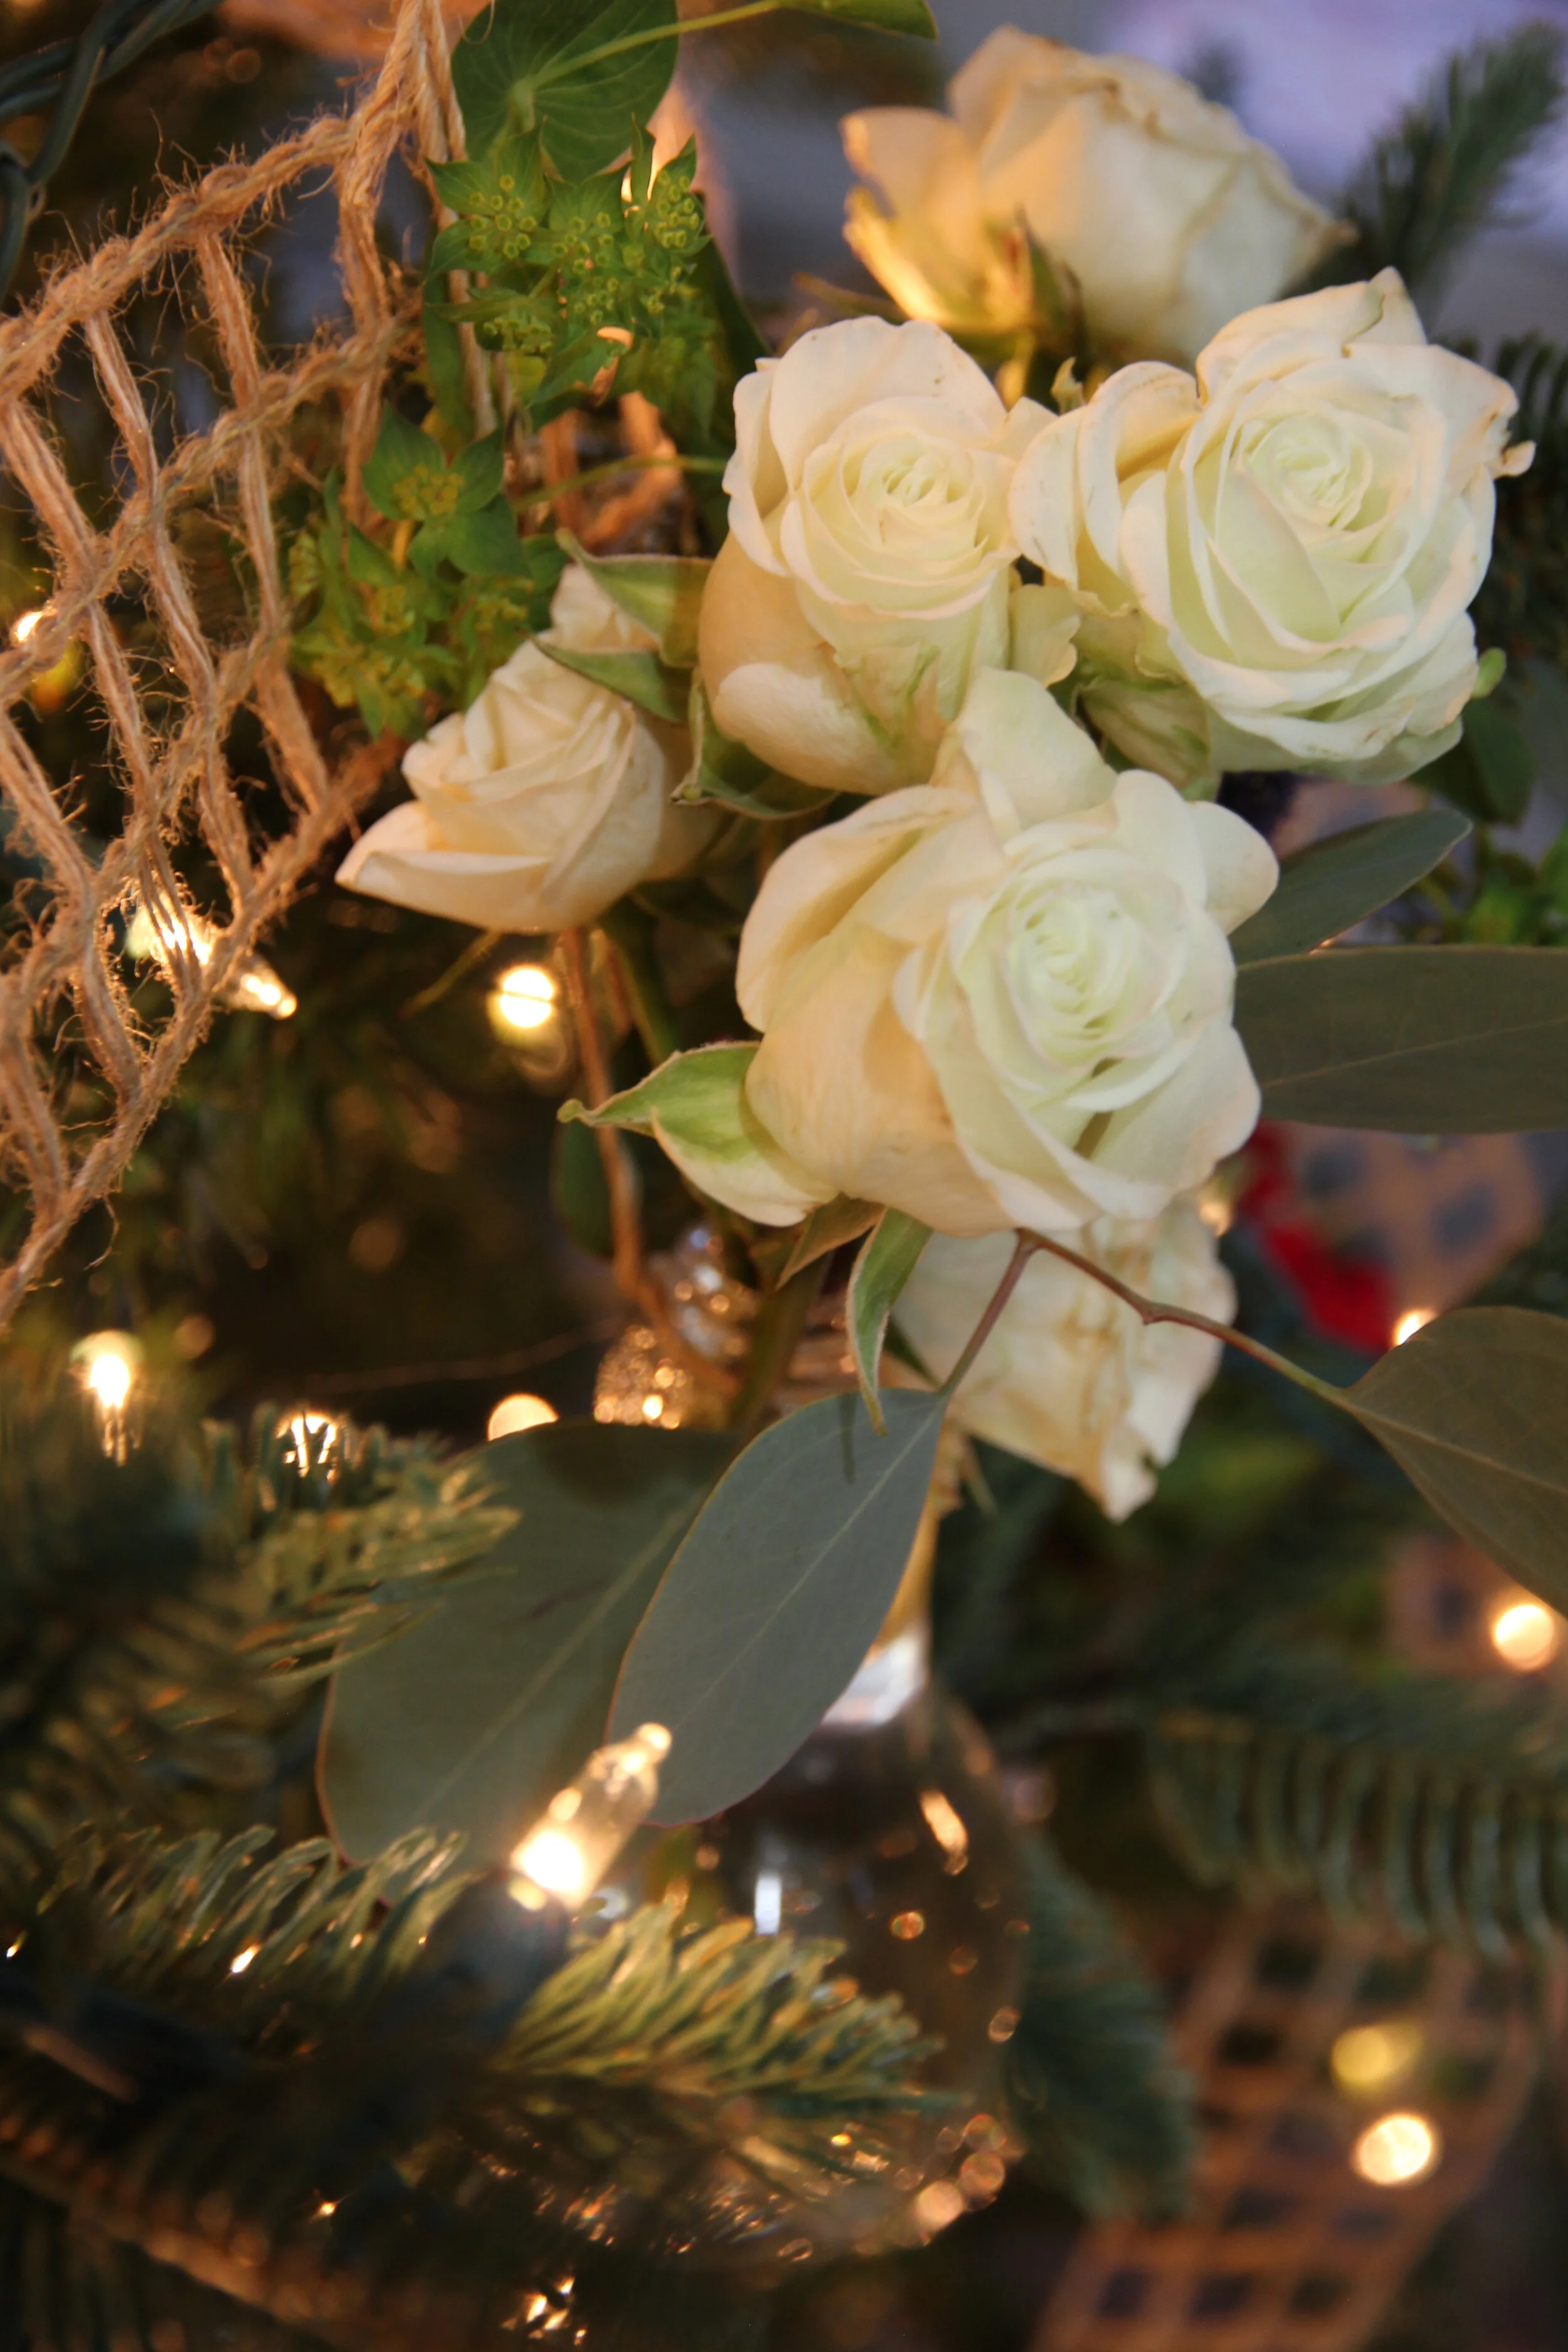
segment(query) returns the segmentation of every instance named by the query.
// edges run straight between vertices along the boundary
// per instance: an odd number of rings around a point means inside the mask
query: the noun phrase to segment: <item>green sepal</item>
[[[693,764],[674,795],[679,802],[694,803],[716,801],[753,817],[774,822],[820,812],[830,804],[836,794],[784,777],[741,743],[724,734],[714,720],[700,675],[693,677],[689,719],[693,743]]]
[[[700,608],[712,562],[701,558],[639,554],[603,557],[589,553],[569,531],[558,532],[559,544],[593,577],[617,608],[656,637],[661,660],[671,668],[690,669],[696,663]]]
[[[656,719],[669,723],[684,723],[688,698],[684,678],[668,669],[652,651],[580,651],[539,638],[539,649],[561,666],[625,698]]]
[[[811,1178],[770,1135],[748,1102],[746,1079],[758,1048],[753,1043],[714,1045],[673,1055],[646,1079],[592,1111],[576,1100],[563,1104],[558,1117],[620,1128],[653,1137],[697,1191],[763,1224],[792,1225],[832,1195],[831,1189]]]
[[[856,1261],[847,1290],[846,1319],[861,1393],[874,1427],[882,1434],[884,1423],[879,1391],[880,1360],[890,1316],[931,1235],[931,1228],[897,1209],[883,1210]]]

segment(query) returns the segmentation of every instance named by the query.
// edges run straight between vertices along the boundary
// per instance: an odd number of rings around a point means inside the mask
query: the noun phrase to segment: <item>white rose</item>
[[[1010,1300],[954,1398],[952,1416],[964,1431],[1082,1483],[1112,1519],[1123,1519],[1153,1492],[1155,1468],[1173,1460],[1194,1405],[1219,1369],[1223,1342],[1177,1324],[1144,1327],[1135,1313],[1093,1279],[1043,1252],[1031,1258]],[[1189,1200],[1182,1199],[1152,1221],[1098,1220],[1079,1239],[1081,1251],[1145,1297],[1225,1322],[1235,1315],[1235,1286],[1218,1257],[1215,1241]],[[928,1244],[898,1304],[899,1324],[933,1375],[946,1378],[1006,1271],[1012,1237],[999,1234],[967,1240],[936,1236]]]
[[[744,1014],[763,1037],[746,1078],[747,1108],[790,1162],[826,1189],[896,1206],[942,1231],[973,1235],[1010,1225],[1071,1230],[1102,1214],[1152,1217],[1244,1140],[1257,1117],[1258,1093],[1231,1020],[1235,972],[1226,934],[1270,895],[1278,869],[1260,835],[1227,811],[1187,803],[1159,777],[1113,772],[1042,686],[1021,673],[984,672],[976,680],[929,786],[911,788],[803,837],[772,866],[742,934],[737,990]]]
[[[737,450],[725,474],[731,530],[707,584],[700,624],[700,668],[717,724],[781,772],[811,784],[861,793],[880,793],[928,776],[944,728],[959,709],[974,668],[1007,663],[1014,543],[1006,513],[1015,461],[1046,419],[1046,411],[1023,401],[1009,414],[983,371],[934,326],[860,319],[807,332],[778,361],[764,360],[736,389]]]
[[[1280,159],[1246,135],[1233,115],[1163,68],[1131,56],[1093,56],[1005,26],[987,39],[950,86],[953,121],[920,109],[877,109],[847,118],[844,135],[851,164],[881,192],[851,195],[847,236],[861,258],[907,311],[966,332],[1009,333],[1027,323],[1033,308],[1029,260],[1016,225],[1077,277],[1094,343],[1109,351],[1188,360],[1236,311],[1273,299],[1340,237],[1331,217],[1296,188]]]
[[[1165,707],[1189,739],[1191,764],[1160,762],[1167,773],[1289,767],[1345,772],[1370,782],[1405,775],[1451,745],[1478,671],[1468,609],[1490,559],[1496,478],[1528,465],[1530,450],[1504,447],[1516,395],[1502,380],[1447,350],[1429,345],[1397,274],[1386,270],[1372,282],[1303,296],[1237,317],[1199,356],[1196,377],[1147,362],[1113,374],[1089,404],[1047,425],[1016,474],[1012,514],[1024,550],[1085,604],[1079,676],[1085,711],[1133,757],[1171,727],[1155,715],[1141,727],[1137,706]]]
[[[546,933],[591,920],[629,888],[688,863],[711,830],[711,813],[674,807],[669,795],[689,764],[685,731],[654,722],[626,698],[563,667],[529,640],[499,668],[468,710],[444,719],[405,756],[404,772],[416,797],[378,820],[355,845],[336,877],[347,887],[490,930]],[[543,640],[576,651],[644,650],[657,641],[618,610],[585,570],[574,564],[562,576]]]

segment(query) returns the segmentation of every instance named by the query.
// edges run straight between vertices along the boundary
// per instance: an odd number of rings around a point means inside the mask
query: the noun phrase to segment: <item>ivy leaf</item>
[[[626,1657],[610,1720],[612,1738],[647,1720],[665,1724],[674,1738],[654,1817],[667,1824],[705,1818],[740,1801],[784,1765],[851,1681],[892,1603],[921,1522],[942,1425],[944,1399],[896,1390],[882,1396],[888,1435],[876,1435],[858,1396],[830,1396],[789,1415],[755,1438],[724,1475],[674,1559]]]
[[[1568,949],[1469,945],[1343,949],[1247,963],[1237,974],[1236,1023],[1260,1085],[1266,1117],[1409,1134],[1521,1132],[1568,1128]]]
[[[931,1235],[931,1228],[895,1208],[884,1209],[855,1262],[847,1291],[847,1323],[862,1397],[874,1425],[881,1434],[883,1425],[878,1392],[880,1359],[891,1313]]]
[[[368,1857],[417,1824],[465,1834],[468,1860],[480,1864],[502,1859],[556,1789],[574,1776],[598,1740],[624,1653],[670,1558],[733,1450],[732,1441],[710,1433],[564,1423],[492,1443],[480,1457],[490,1498],[518,1511],[518,1523],[410,1636],[385,1643],[338,1675],[321,1744],[321,1787],[334,1834],[350,1853]]]
[[[683,803],[715,801],[754,817],[774,822],[822,811],[836,795],[804,784],[777,773],[742,743],[725,735],[714,720],[700,674],[694,677],[689,719],[693,739],[693,766],[674,796]]]
[[[1559,1610],[1568,1610],[1568,1321],[1518,1307],[1463,1308],[1443,1316],[1387,1353],[1343,1395],[1347,1406],[1403,1467],[1414,1485],[1450,1526]]]
[[[672,77],[676,56],[677,0],[495,0],[469,23],[452,53],[453,77],[472,155],[482,157],[507,133],[539,133],[552,167],[567,181],[582,181],[611,166],[630,150],[632,121],[648,122]],[[666,35],[609,56],[599,54],[616,44],[652,33]]]
[[[700,612],[711,564],[708,559],[656,555],[594,556],[569,531],[557,534],[571,558],[589,572],[618,609],[658,638],[660,659],[671,667],[689,669],[696,664]]]
[[[1318,948],[1404,893],[1427,874],[1470,832],[1468,822],[1451,810],[1431,809],[1353,828],[1312,844],[1282,863],[1278,887],[1267,904],[1231,935],[1232,952],[1238,965]]]
[[[623,696],[656,719],[677,725],[685,721],[688,700],[686,681],[673,674],[652,651],[578,651],[540,638],[538,648],[562,666]]]
[[[767,1131],[749,1104],[744,1081],[758,1046],[745,1044],[708,1045],[671,1055],[645,1080],[591,1112],[579,1101],[567,1101],[557,1114],[562,1120],[612,1126],[652,1136],[696,1189],[766,1224],[792,1225],[826,1197],[826,1189],[798,1166]]]

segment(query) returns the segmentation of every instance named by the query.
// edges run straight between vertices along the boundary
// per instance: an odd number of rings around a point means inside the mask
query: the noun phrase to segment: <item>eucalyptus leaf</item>
[[[1568,949],[1458,945],[1329,950],[1316,954],[1279,957],[1245,965],[1237,974],[1236,1023],[1260,1085],[1266,1117],[1411,1134],[1520,1132],[1568,1128]]]
[[[664,1724],[673,1736],[654,1818],[668,1824],[705,1818],[742,1799],[784,1766],[852,1680],[890,1606],[916,1538],[934,1462],[945,1401],[910,1391],[891,1391],[881,1397],[888,1434],[877,1436],[858,1394],[826,1397],[765,1429],[727,1470],[673,1560],[626,1657],[610,1721],[614,1738],[647,1720]]]
[[[1231,949],[1237,965],[1311,950],[1332,939],[1405,892],[1435,867],[1470,832],[1468,822],[1454,810],[1435,808],[1369,824],[1315,842],[1282,863],[1278,887],[1264,907],[1231,935]]]
[[[386,1643],[338,1674],[323,1738],[320,1786],[335,1837],[350,1854],[368,1858],[416,1826],[464,1833],[470,1863],[500,1860],[598,1742],[623,1655],[672,1555],[733,1450],[732,1441],[711,1433],[563,1423],[493,1442],[480,1458],[490,1498],[517,1511],[518,1524],[409,1636]]]
[[[684,722],[688,698],[686,681],[670,671],[655,653],[639,651],[585,651],[570,648],[542,637],[536,639],[540,650],[564,667],[626,698],[656,719],[671,723]]]
[[[939,28],[925,0],[790,0],[790,5],[802,12],[825,16],[837,22],[931,39],[939,38]]]
[[[882,1427],[878,1385],[881,1355],[891,1313],[931,1235],[931,1228],[895,1208],[884,1209],[855,1262],[847,1296],[847,1325],[863,1401],[879,1432]]]
[[[649,554],[601,557],[590,554],[570,532],[563,531],[557,537],[571,557],[589,572],[616,606],[658,638],[659,656],[670,667],[690,669],[696,662],[700,611],[711,564],[708,559]],[[685,719],[684,704],[679,715]]]
[[[511,132],[540,132],[550,161],[565,181],[583,181],[614,164],[630,148],[633,121],[647,124],[669,84],[676,59],[677,0],[492,0],[470,23],[453,50],[453,78],[472,156],[483,156],[497,140]]]
[[[1568,1610],[1568,1321],[1518,1307],[1463,1308],[1443,1316],[1384,1355],[1343,1397],[1348,1407],[1389,1452],[1436,1510],[1481,1551],[1560,1610]]]

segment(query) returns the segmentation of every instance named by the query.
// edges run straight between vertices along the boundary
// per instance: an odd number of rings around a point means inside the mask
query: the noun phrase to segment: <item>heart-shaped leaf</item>
[[[673,1553],[734,1448],[731,1439],[690,1431],[660,1432],[589,1423],[555,1424],[494,1442],[481,1455],[486,1487],[520,1516],[484,1562],[416,1629],[342,1671],[335,1683],[321,1751],[321,1793],[337,1839],[353,1856],[369,1856],[416,1826],[465,1833],[469,1861],[500,1859],[598,1742],[625,1650]]]
[[[1568,1320],[1519,1307],[1477,1307],[1444,1315],[1384,1356],[1344,1394],[1345,1404],[1390,1453],[1440,1515],[1483,1552],[1559,1609],[1568,1610]]]
[[[554,170],[569,182],[585,179],[613,164],[630,149],[633,121],[647,125],[668,85],[676,60],[677,0],[491,0],[471,21],[452,52],[453,79],[472,155],[481,156],[505,134],[539,132]]]
[[[1467,820],[1454,810],[1434,808],[1360,826],[1313,843],[1282,863],[1278,887],[1264,907],[1231,935],[1231,950],[1238,965],[1316,949],[1394,899],[1430,872],[1471,830]]]
[[[1458,945],[1331,950],[1246,964],[1237,974],[1236,1020],[1270,1118],[1406,1133],[1520,1132],[1568,1128],[1568,949]]]
[[[851,1681],[892,1602],[917,1533],[934,1462],[945,1400],[911,1391],[887,1391],[881,1400],[889,1433],[877,1436],[858,1394],[825,1398],[773,1424],[751,1444],[725,1474],[674,1559],[626,1658],[611,1718],[613,1738],[646,1721],[662,1722],[674,1736],[654,1817],[666,1824],[701,1819],[737,1802],[782,1768]]]

